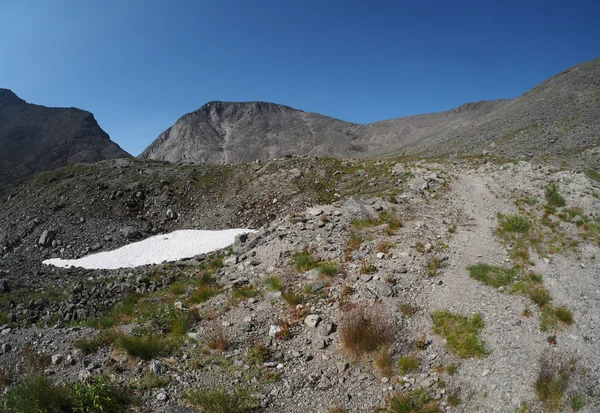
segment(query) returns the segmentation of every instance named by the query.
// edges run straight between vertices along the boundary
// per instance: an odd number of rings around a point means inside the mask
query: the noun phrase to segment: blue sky
[[[451,109],[466,102],[517,96],[551,76],[575,64],[600,56],[600,1],[396,1],[280,0],[196,1],[106,0],[93,2],[82,0],[0,0],[0,87],[7,87],[29,102],[50,106],[75,106],[93,112],[104,130],[126,150],[136,155],[181,116],[212,100],[239,101],[270,101],[358,123]]]

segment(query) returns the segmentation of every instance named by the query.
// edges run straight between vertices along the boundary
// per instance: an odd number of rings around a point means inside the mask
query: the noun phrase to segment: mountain
[[[10,90],[0,88],[0,194],[13,185],[25,180],[40,171],[53,169],[75,163],[86,162],[95,162],[108,159],[126,158],[131,156],[110,139],[107,133],[102,130],[93,115],[89,112],[75,108],[51,108],[27,103]]]
[[[418,154],[426,156],[440,156],[488,153],[509,158],[571,156],[598,145],[600,133],[600,57],[573,67],[551,78],[517,98],[469,103],[445,112],[412,116],[362,125],[351,123],[273,103],[259,102],[209,102],[196,111],[186,114],[162,134],[141,154],[141,158],[174,162],[187,161],[214,163],[236,163],[270,159],[293,155],[348,157],[359,157],[406,154]]]

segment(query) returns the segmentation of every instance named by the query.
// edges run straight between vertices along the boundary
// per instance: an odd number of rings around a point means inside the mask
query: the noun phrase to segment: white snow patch
[[[250,229],[228,229],[219,231],[197,230],[180,230],[167,234],[154,236],[138,242],[132,243],[112,251],[106,251],[86,256],[79,259],[64,259],[54,258],[43,261],[44,264],[65,268],[74,267],[80,267],[88,269],[108,269],[129,268],[178,260],[183,258],[187,258],[221,249],[233,244],[235,237],[240,234],[257,232]]]

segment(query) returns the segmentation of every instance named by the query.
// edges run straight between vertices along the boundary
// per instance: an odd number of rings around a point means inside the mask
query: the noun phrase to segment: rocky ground
[[[600,304],[600,190],[592,175],[524,162],[496,164],[491,162],[418,163],[289,159],[234,167],[180,166],[134,161],[118,161],[55,171],[18,188],[2,205],[2,311],[5,324],[0,331],[2,379],[0,384],[8,395],[35,371],[55,383],[92,382],[103,374],[136,397],[131,411],[162,411],[371,412],[391,406],[400,396],[424,394],[434,412],[595,411],[600,410]],[[259,230],[220,253],[163,265],[111,271],[48,268],[39,264],[50,255],[70,258],[116,247],[159,232],[183,228],[219,228],[248,225]],[[559,358],[570,367],[560,399],[542,398],[536,388],[544,358]],[[482,315],[472,346],[465,344],[466,335],[457,330],[444,333],[439,324],[444,313],[472,317]],[[482,263],[514,271],[515,279],[498,288],[475,279],[467,267]],[[549,183],[556,182],[566,205],[552,207],[546,196]],[[510,216],[519,216],[528,224],[515,230],[507,224]],[[381,334],[359,335],[366,326],[379,325]],[[358,352],[351,341],[375,343]],[[219,404],[214,404],[214,390],[223,388]],[[555,316],[563,307],[573,318]]]

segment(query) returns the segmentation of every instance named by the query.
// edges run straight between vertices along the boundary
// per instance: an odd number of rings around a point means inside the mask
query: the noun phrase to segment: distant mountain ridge
[[[52,108],[28,103],[10,90],[0,88],[0,194],[13,185],[25,180],[40,171],[53,169],[79,162],[94,162],[109,159],[132,157],[112,141],[106,132],[101,129],[92,113],[76,108]]]
[[[172,126],[164,132],[141,154],[140,158],[176,162],[187,161],[223,164],[272,159],[292,155],[347,157],[358,157],[419,154],[425,156],[474,155],[488,153],[509,158],[523,158],[571,155],[599,145],[600,129],[600,57],[575,66],[549,79],[517,98],[468,103],[445,112],[411,116],[361,125],[269,102],[209,102],[197,110],[183,116]]]

